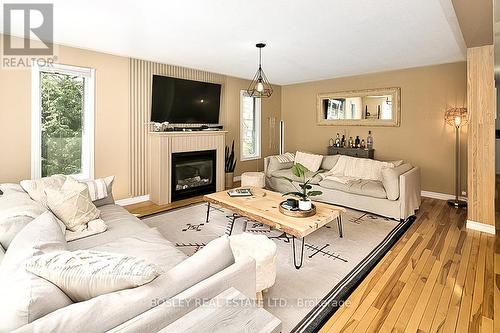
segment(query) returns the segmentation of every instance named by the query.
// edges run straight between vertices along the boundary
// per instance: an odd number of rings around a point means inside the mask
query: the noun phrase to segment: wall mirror
[[[348,126],[400,126],[400,88],[382,88],[377,89],[324,93],[318,94],[317,99],[317,125],[323,125]]]

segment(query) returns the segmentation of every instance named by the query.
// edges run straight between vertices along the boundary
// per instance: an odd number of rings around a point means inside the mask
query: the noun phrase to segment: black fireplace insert
[[[172,153],[172,178],[171,187],[172,201],[183,199],[214,192],[216,191],[216,150],[208,150],[206,151],[201,151],[177,153]]]

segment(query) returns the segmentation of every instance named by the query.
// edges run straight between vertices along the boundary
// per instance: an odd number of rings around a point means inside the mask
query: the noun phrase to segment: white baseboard
[[[421,191],[421,196],[431,198],[442,200],[448,200],[455,199],[455,197],[454,195],[436,192],[426,191]],[[460,200],[467,201],[467,197],[460,196],[459,198]]]
[[[117,200],[115,202],[116,204],[121,206],[125,206],[129,205],[146,201],[148,201],[150,198],[149,194],[147,195],[146,195],[135,197],[128,198]]]
[[[241,181],[241,176],[234,176],[233,179],[234,182]]]
[[[466,223],[466,228],[468,229],[475,230],[486,233],[495,235],[495,226],[482,223],[470,220],[467,220]]]

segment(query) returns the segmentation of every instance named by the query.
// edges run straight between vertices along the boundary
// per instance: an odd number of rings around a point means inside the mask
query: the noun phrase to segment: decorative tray
[[[294,208],[292,209],[288,208],[287,201],[282,201],[279,206],[279,211],[283,214],[292,217],[303,218],[312,216],[316,214],[316,208],[314,204],[312,204],[312,208],[310,210],[306,211],[299,210],[298,208]]]

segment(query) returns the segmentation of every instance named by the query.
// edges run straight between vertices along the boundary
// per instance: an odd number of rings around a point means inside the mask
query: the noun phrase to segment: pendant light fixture
[[[267,98],[271,96],[273,92],[273,90],[262,68],[261,53],[262,49],[267,45],[263,43],[259,43],[255,45],[259,50],[259,66],[257,71],[248,89],[247,88],[247,93],[250,97],[263,98]]]

